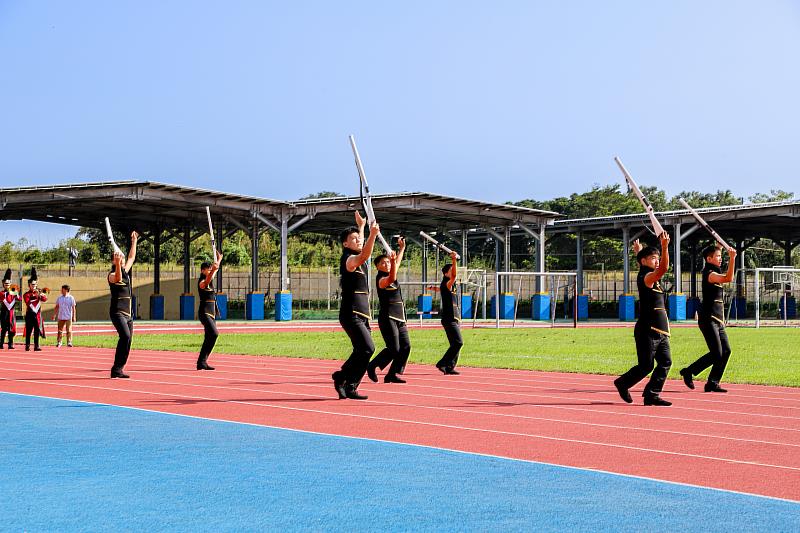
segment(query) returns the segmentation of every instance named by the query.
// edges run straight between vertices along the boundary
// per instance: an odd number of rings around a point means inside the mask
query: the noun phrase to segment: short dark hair
[[[340,232],[339,236],[339,240],[341,243],[345,243],[350,235],[353,233],[357,233],[360,231],[355,226],[351,226],[347,228]]]
[[[64,289],[69,292],[71,289],[69,285],[65,284],[64,286],[63,284],[61,288]]]
[[[452,264],[448,264],[442,267],[442,273],[446,275],[446,273],[447,275],[452,267]]]
[[[379,254],[373,261],[374,265],[377,267],[382,260],[389,257],[388,256],[387,254]]]
[[[200,268],[201,270],[210,268],[211,267],[211,263],[207,261],[205,261],[201,263]]]
[[[721,249],[717,244],[713,244],[704,248],[701,253],[704,260],[705,259],[706,259],[717,251]]]
[[[659,249],[653,246],[646,246],[641,249],[638,253],[636,257],[637,263],[641,263],[641,260],[652,255],[662,255]]]

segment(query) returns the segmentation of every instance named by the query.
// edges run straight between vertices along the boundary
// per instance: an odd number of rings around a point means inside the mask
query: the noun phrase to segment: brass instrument
[[[43,287],[45,288],[39,289],[39,292],[45,295],[49,295],[50,291],[51,290],[47,287]]]
[[[17,296],[19,295],[19,286],[16,284],[11,284],[8,291],[11,294]]]

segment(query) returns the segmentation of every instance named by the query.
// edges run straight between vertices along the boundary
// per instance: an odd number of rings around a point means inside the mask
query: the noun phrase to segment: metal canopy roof
[[[254,216],[278,224],[281,217],[289,220],[296,216],[306,220],[299,231],[334,233],[353,223],[353,209],[360,206],[360,197],[323,198],[288,202],[147,181],[119,181],[62,185],[7,188],[0,189],[0,220],[25,219],[99,228],[103,228],[103,218],[108,215],[115,227],[123,229],[176,229],[188,227],[202,229],[206,224],[205,207],[210,206],[215,220],[230,222],[241,228],[251,226]],[[551,223],[557,213],[501,204],[482,202],[419,192],[373,195],[373,204],[378,218],[386,230],[395,231],[454,229],[523,224],[535,227]]]
[[[785,201],[756,204],[747,204],[695,209],[722,237],[740,241],[756,238],[768,238],[781,241],[800,241],[800,200]],[[557,220],[548,233],[574,233],[579,231],[617,236],[622,227],[649,227],[649,218],[645,213],[592,218]],[[684,224],[684,229],[695,224],[695,220],[687,210],[656,212],[657,219],[664,225]]]

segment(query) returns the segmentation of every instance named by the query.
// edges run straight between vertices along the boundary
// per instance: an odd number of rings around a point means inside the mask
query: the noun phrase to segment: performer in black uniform
[[[368,240],[364,242],[365,221],[356,210],[355,216],[358,227],[351,227],[340,233],[340,239],[343,245],[343,251],[340,261],[341,286],[342,292],[339,315],[340,323],[350,339],[353,347],[352,353],[339,370],[332,374],[333,382],[340,399],[348,398],[352,399],[365,400],[367,396],[359,394],[357,390],[364,375],[375,348],[371,337],[369,321],[370,317],[369,290],[365,263],[370,258],[379,229],[377,222],[371,224]]]
[[[9,267],[6,271],[2,281],[3,289],[0,293],[0,298],[2,298],[2,303],[0,303],[0,328],[2,332],[0,334],[0,349],[2,349],[7,333],[8,337],[8,349],[15,349],[13,341],[16,331],[16,306],[20,298],[16,287],[12,288],[11,283],[12,273]]]
[[[131,245],[127,259],[120,253],[114,253],[113,260],[113,267],[107,278],[109,284],[111,296],[110,307],[110,318],[119,335],[119,339],[116,347],[114,363],[110,373],[110,378],[130,378],[123,371],[129,355],[132,341],[133,329],[132,289],[129,272],[135,260],[138,235],[134,230],[131,234]]]
[[[213,278],[220,266],[223,255],[217,250],[214,264],[203,262],[201,266],[201,273],[198,283],[199,301],[198,318],[204,328],[204,339],[197,362],[197,370],[215,370],[207,362],[218,337],[218,331],[216,324],[217,307],[216,302],[216,292],[213,286]]]
[[[451,252],[451,264],[443,267],[442,271],[444,275],[440,288],[441,307],[440,311],[441,323],[447,336],[450,346],[441,359],[435,366],[446,375],[456,375],[461,374],[455,368],[463,342],[460,330],[461,313],[453,289],[457,275],[457,261],[455,252]]]
[[[704,337],[709,351],[689,366],[679,371],[689,389],[694,389],[693,376],[697,376],[708,367],[712,367],[704,388],[705,392],[727,392],[719,384],[727,364],[731,351],[724,325],[723,283],[729,283],[734,279],[736,250],[729,250],[729,262],[726,275],[721,273],[722,253],[719,247],[713,245],[706,248],[702,251],[705,264],[702,274],[702,305],[698,315],[698,325]]]
[[[42,351],[39,345],[39,338],[46,338],[41,310],[41,304],[48,300],[46,292],[38,289],[38,278],[35,267],[32,267],[28,283],[30,289],[22,296],[26,307],[25,318],[25,350],[29,352],[30,348],[31,335],[33,336],[34,344],[34,351]]]
[[[669,320],[666,312],[665,295],[659,281],[669,268],[669,235],[665,232],[660,235],[661,253],[656,248],[648,246],[640,250],[637,255],[637,261],[641,267],[637,279],[640,303],[640,316],[634,330],[634,335],[637,353],[638,364],[613,382],[624,402],[633,403],[629,390],[652,371],[652,376],[645,388],[643,394],[645,405],[668,406],[672,403],[659,397],[671,365]]]
[[[387,255],[383,254],[377,257],[374,262],[378,270],[376,281],[377,291],[380,303],[380,308],[378,320],[381,333],[386,346],[370,363],[367,369],[368,376],[374,382],[378,381],[376,368],[383,369],[391,363],[391,367],[384,378],[384,383],[406,383],[397,376],[403,374],[411,349],[402,294],[397,278],[397,271],[402,262],[405,248],[405,241],[401,236],[398,240],[398,252]]]

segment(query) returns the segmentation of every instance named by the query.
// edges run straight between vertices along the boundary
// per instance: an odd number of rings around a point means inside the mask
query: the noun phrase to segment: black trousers
[[[709,367],[712,367],[708,377],[708,382],[718,383],[721,379],[731,354],[731,350],[725,328],[725,325],[713,319],[701,317],[697,323],[704,337],[709,351],[693,363],[687,367],[694,377]]]
[[[461,348],[463,347],[463,341],[460,329],[460,325],[458,321],[447,322],[443,321],[442,324],[449,342],[449,347],[436,366],[439,367],[452,369],[456,366]]]
[[[25,317],[25,342],[26,346],[30,345],[31,336],[33,335],[35,348],[39,346],[40,332],[38,317],[36,313],[26,312]]]
[[[375,350],[368,319],[354,314],[353,315],[344,317],[340,316],[340,323],[348,336],[352,344],[352,353],[344,363],[341,368],[342,376],[344,380],[349,386],[357,388],[363,378],[370,360]]]
[[[669,336],[636,325],[634,335],[637,353],[638,364],[619,378],[620,385],[627,389],[631,388],[644,378],[652,371],[652,375],[643,392],[643,396],[652,397],[660,394],[672,363],[670,349]]]
[[[13,341],[15,334],[11,330],[11,321],[9,315],[0,316],[0,348],[5,342],[6,335],[8,335],[8,340],[9,346],[13,346]]]
[[[110,314],[111,321],[119,335],[118,343],[116,347],[114,363],[112,370],[122,371],[128,359],[131,347],[133,332],[133,317],[118,313]]]
[[[382,370],[391,362],[389,373],[391,375],[403,374],[411,349],[410,340],[406,323],[388,318],[381,317],[379,320],[380,331],[386,346],[371,362]]]
[[[199,353],[198,364],[205,363],[213,350],[219,334],[216,324],[216,320],[201,310],[198,313],[199,319],[204,328],[204,340]]]

